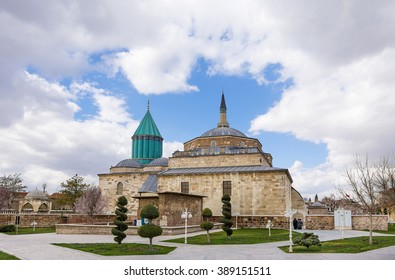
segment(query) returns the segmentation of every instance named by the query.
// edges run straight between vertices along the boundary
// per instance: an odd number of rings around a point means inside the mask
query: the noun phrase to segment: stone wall
[[[108,235],[112,235],[111,230],[114,226],[108,225],[110,226],[104,225],[86,225],[64,224],[56,224],[56,234],[89,234]],[[182,234],[186,231],[184,226],[180,226],[178,227],[162,227],[163,232],[162,235],[177,235]],[[134,226],[129,226],[125,233],[128,235],[137,235],[138,227]],[[187,232],[189,233],[203,231],[198,225],[187,226]],[[219,224],[215,224],[213,229],[218,229],[222,226]]]
[[[181,218],[182,213],[187,209],[193,216],[188,220],[188,224],[193,225],[199,225],[202,220],[201,212],[203,211],[202,204],[202,196],[197,196],[179,193],[160,193],[159,196],[160,223],[161,226],[181,226],[185,224],[185,220]]]
[[[283,215],[289,201],[289,190],[291,186],[290,180],[285,171],[272,172],[243,172],[221,173],[211,173],[195,175],[193,174],[171,175],[161,176],[158,179],[158,191],[162,192],[166,191],[181,192],[181,182],[189,182],[189,192],[193,194],[207,196],[203,200],[203,208],[207,207],[211,209],[214,215],[220,216],[222,212],[223,181],[231,181],[232,187],[231,202],[233,211],[237,211],[242,215]]]
[[[320,230],[333,230],[334,228],[334,216],[332,215],[307,215],[306,217],[305,215],[305,220],[304,225],[305,229]]]
[[[115,217],[114,215],[94,215],[92,221],[92,218],[86,215],[78,214],[69,214],[65,215],[57,214],[42,214],[24,213],[22,214],[18,214],[20,227],[31,227],[33,222],[37,222],[36,227],[55,227],[56,224],[93,224],[103,224],[112,223]],[[0,225],[15,224],[17,215],[15,214],[0,214]],[[127,222],[132,225],[137,216],[129,215]]]
[[[355,215],[353,216],[352,217],[352,229],[355,230],[368,230],[369,228],[370,221],[370,217],[366,215]],[[373,215],[373,230],[380,230],[387,231],[388,229],[388,216],[386,215]]]
[[[197,148],[207,148],[212,146],[212,141],[215,141],[216,145],[214,146],[218,146],[225,147],[223,146],[240,147],[254,147],[262,150],[262,146],[258,139],[234,136],[217,136],[215,137],[201,137],[195,138],[185,143],[184,144],[184,151],[193,150]]]
[[[244,166],[259,165],[270,166],[263,154],[259,153],[252,153],[248,154],[237,154],[215,155],[200,156],[180,157],[169,157],[169,168],[186,168],[209,167],[232,166]]]
[[[99,186],[102,191],[103,195],[107,198],[108,205],[106,211],[114,213],[115,212],[117,200],[121,195],[117,195],[117,186],[119,182],[123,184],[123,195],[128,199],[128,203],[127,207],[130,214],[137,216],[138,204],[138,200],[132,197],[138,196],[138,191],[141,187],[148,177],[149,173],[112,173],[110,174],[99,174]]]
[[[241,215],[243,216],[237,216],[237,227],[240,228],[265,228],[268,222],[268,220],[271,220],[272,224],[272,228],[281,229],[289,229],[289,219],[283,216],[276,215],[270,216],[247,216]],[[216,223],[220,223],[221,216],[215,216],[210,220]],[[236,216],[233,216],[232,219],[233,225],[232,227],[236,228]]]

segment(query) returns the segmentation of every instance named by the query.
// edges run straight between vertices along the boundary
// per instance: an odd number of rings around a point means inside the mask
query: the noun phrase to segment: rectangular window
[[[181,182],[181,193],[184,193],[189,194],[189,182]]]
[[[231,181],[223,181],[223,195],[228,194],[230,197],[231,195],[231,191],[232,187],[231,185]]]

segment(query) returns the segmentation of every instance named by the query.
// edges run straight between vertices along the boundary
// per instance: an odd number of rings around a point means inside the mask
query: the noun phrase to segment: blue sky
[[[307,141],[302,141],[297,139],[289,133],[276,133],[264,132],[254,135],[248,132],[251,120],[258,115],[263,114],[272,106],[281,99],[282,90],[291,86],[293,81],[275,82],[279,75],[277,69],[281,68],[280,64],[270,65],[264,70],[265,76],[271,82],[261,86],[252,78],[247,75],[233,76],[218,75],[212,76],[207,74],[208,65],[203,61],[199,61],[195,66],[189,78],[188,83],[199,86],[199,91],[170,93],[161,95],[141,95],[130,83],[123,74],[119,73],[114,77],[108,77],[95,72],[86,74],[85,79],[99,87],[107,90],[124,98],[127,103],[127,111],[140,121],[146,112],[148,99],[151,104],[151,112],[165,140],[169,141],[185,142],[216,126],[219,119],[219,107],[222,90],[224,91],[228,108],[228,119],[232,127],[242,131],[251,137],[258,138],[264,146],[265,151],[273,154],[275,165],[281,167],[290,167],[296,159],[303,161],[307,167],[312,167],[324,161],[327,152],[324,144],[317,144]],[[76,119],[83,120],[97,113],[97,107],[93,104],[92,99],[88,97],[80,100],[81,110],[75,115]],[[129,138],[133,134],[132,130],[125,138]],[[69,82],[65,82],[64,86],[69,86]]]
[[[334,192],[334,186],[342,182],[340,171],[351,164],[354,156],[368,154],[371,159],[394,154],[395,121],[393,117],[395,82],[392,75],[395,71],[395,7],[391,0],[373,4],[369,1],[297,1],[231,1],[184,1],[176,6],[169,1],[114,1],[53,2],[27,3],[23,1],[11,1],[0,4],[0,106],[0,147],[0,174],[20,173],[29,189],[40,188],[46,181],[49,193],[59,190],[59,184],[77,173],[93,184],[97,184],[97,174],[107,172],[109,167],[130,156],[131,136],[146,112],[148,98],[151,103],[151,112],[164,138],[164,155],[169,156],[185,142],[216,126],[218,121],[221,91],[225,93],[230,125],[252,137],[259,138],[266,152],[272,153],[275,166],[289,168],[295,187],[305,197],[323,196]]]

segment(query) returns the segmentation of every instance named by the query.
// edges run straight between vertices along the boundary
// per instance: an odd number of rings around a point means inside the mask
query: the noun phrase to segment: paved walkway
[[[11,236],[4,234],[0,234],[0,250],[15,256],[21,259],[29,260],[134,260],[154,259],[161,260],[292,260],[395,260],[395,246],[379,249],[357,254],[295,254],[285,253],[277,247],[290,244],[286,241],[282,242],[248,245],[218,245],[208,246],[168,243],[164,243],[160,241],[178,237],[184,237],[183,235],[175,236],[161,236],[153,239],[155,244],[167,245],[179,247],[168,255],[132,256],[112,256],[110,257],[102,256],[52,245],[52,243],[80,243],[113,242],[113,236],[109,235],[64,235],[53,233],[46,234],[38,234]],[[321,241],[341,239],[340,231],[319,231],[315,230],[314,233],[318,235]],[[362,231],[345,231],[344,236],[346,238],[360,236],[366,236],[370,233]],[[136,236],[128,236],[123,242],[130,242],[147,243],[149,240]]]

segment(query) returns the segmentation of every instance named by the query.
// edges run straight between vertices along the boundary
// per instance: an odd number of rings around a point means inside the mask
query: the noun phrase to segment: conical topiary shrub
[[[127,220],[127,216],[126,214],[128,210],[125,206],[126,206],[128,202],[125,196],[122,196],[118,198],[117,207],[116,212],[115,210],[116,217],[114,220],[114,224],[117,226],[111,230],[112,234],[116,236],[114,239],[119,245],[121,244],[123,239],[126,238],[126,234],[123,232],[127,230],[128,226],[125,222]]]
[[[228,194],[224,194],[222,198],[222,204],[223,202],[222,211],[223,217],[221,217],[220,222],[223,223],[222,230],[226,232],[228,240],[229,239],[231,239],[231,235],[233,234],[233,230],[231,228],[233,224],[232,220],[231,222],[232,217],[231,212],[231,205],[230,201],[231,199],[229,195]]]

